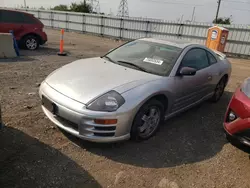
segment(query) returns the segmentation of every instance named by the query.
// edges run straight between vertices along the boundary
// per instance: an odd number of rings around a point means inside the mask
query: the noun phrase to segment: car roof
[[[151,42],[159,43],[173,46],[183,49],[184,48],[191,45],[201,45],[198,43],[196,43],[192,41],[188,41],[177,39],[175,39],[171,40],[173,39],[157,38],[140,38],[142,39],[138,39],[141,40]]]
[[[0,12],[1,11],[5,10],[3,11],[9,11],[22,13],[28,15],[32,15],[30,16],[34,15],[23,11],[20,11],[12,9],[4,8],[0,8]]]

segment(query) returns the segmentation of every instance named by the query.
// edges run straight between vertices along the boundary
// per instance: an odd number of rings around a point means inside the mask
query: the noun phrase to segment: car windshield
[[[164,44],[146,41],[141,40],[138,40],[127,43],[104,56],[111,61],[119,64],[123,66],[128,66],[132,68],[147,72],[158,75],[164,76],[168,76],[170,73],[182,49],[171,45]]]

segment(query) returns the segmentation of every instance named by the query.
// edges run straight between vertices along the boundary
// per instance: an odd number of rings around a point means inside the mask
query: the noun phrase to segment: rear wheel
[[[156,100],[151,100],[141,107],[134,120],[131,131],[131,138],[138,141],[141,140],[146,140],[153,136],[157,131],[164,118],[164,107],[162,103]]]
[[[29,35],[25,37],[24,37],[21,42],[21,46],[26,49],[31,50],[35,50],[39,48],[39,38],[33,35]]]
[[[218,102],[223,94],[225,89],[226,83],[226,77],[223,77],[217,85],[215,89],[214,94],[211,99],[212,102]]]

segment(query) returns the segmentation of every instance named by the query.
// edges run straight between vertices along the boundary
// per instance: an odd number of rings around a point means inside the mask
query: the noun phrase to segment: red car
[[[227,138],[231,141],[235,142],[236,140],[236,144],[240,144],[244,146],[250,147],[250,76],[249,78],[245,80],[241,86],[237,89],[232,98],[227,109],[227,110],[224,121],[224,128],[226,132]]]
[[[0,9],[0,33],[9,33],[9,31],[13,29],[15,37],[20,47],[25,48],[30,50],[34,50],[38,48],[40,46],[38,45],[43,45],[47,40],[47,36],[45,32],[43,30],[44,26],[42,22],[36,18],[31,14],[25,13],[23,12],[10,10]]]

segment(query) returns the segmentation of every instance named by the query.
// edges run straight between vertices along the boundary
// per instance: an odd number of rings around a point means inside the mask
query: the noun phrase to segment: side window
[[[23,23],[29,24],[33,24],[36,23],[35,19],[28,15],[24,14],[23,15]]]
[[[205,68],[209,66],[209,63],[207,55],[205,50],[197,48],[189,51],[187,53],[184,57],[181,64],[181,67],[189,67],[194,68],[198,70],[204,69]]]
[[[2,21],[2,10],[0,10],[0,24]]]
[[[209,52],[207,52],[208,57],[209,61],[209,62],[211,65],[217,63],[217,61],[215,57]]]
[[[23,23],[23,14],[19,12],[8,11],[4,10],[3,12],[2,10],[2,22],[7,23]]]

